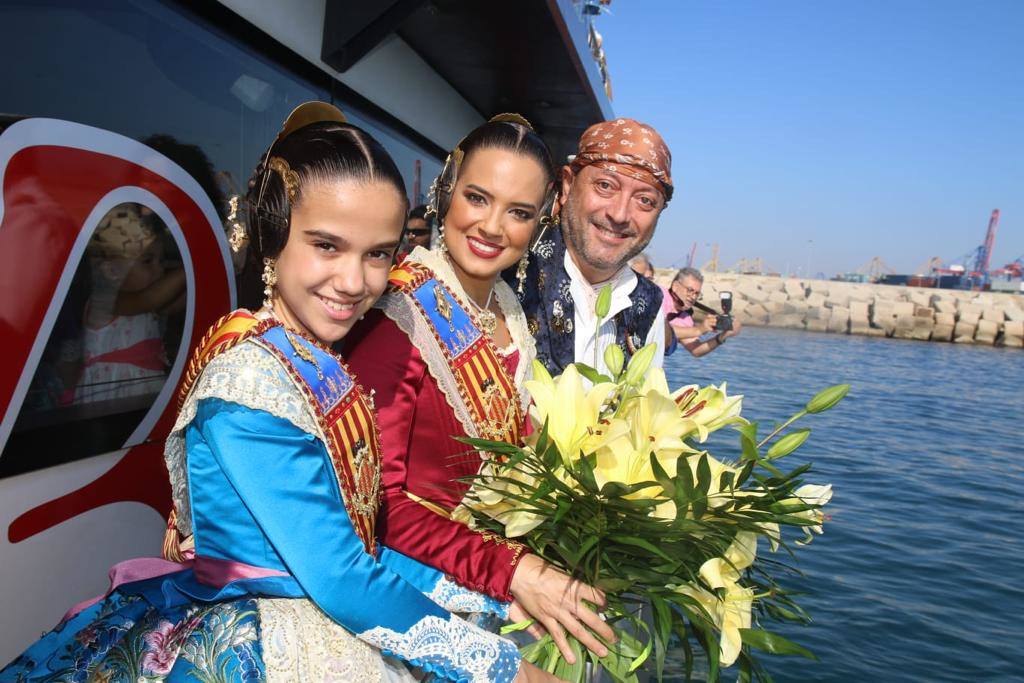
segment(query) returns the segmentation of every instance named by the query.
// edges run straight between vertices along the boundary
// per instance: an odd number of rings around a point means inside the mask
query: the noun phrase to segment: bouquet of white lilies
[[[604,669],[615,681],[635,681],[642,667],[661,679],[670,642],[682,649],[687,679],[694,675],[694,645],[703,650],[707,680],[717,680],[720,668],[738,663],[741,680],[769,680],[754,651],[814,657],[808,650],[765,629],[768,620],[808,621],[808,617],[773,577],[787,565],[758,555],[758,539],[763,536],[772,551],[794,551],[782,529],[795,526],[804,532],[797,544],[822,531],[823,507],[831,497],[831,487],[804,483],[809,463],[784,473],[778,461],[804,444],[810,429],[788,429],[797,418],[829,409],[846,395],[849,385],[837,385],[818,394],[799,412],[763,438],[758,438],[758,425],[741,417],[742,396],[728,396],[725,385],[669,389],[662,369],[648,369],[655,347],[640,349],[625,369],[622,350],[613,345],[604,356],[611,378],[578,363],[554,378],[537,362],[527,387],[533,399],[530,415],[534,430],[523,447],[471,438],[466,443],[495,456],[475,479],[466,504],[455,513],[473,526],[519,539],[544,559],[608,594],[604,615],[618,635],[607,656],[599,658],[569,638],[578,655],[576,665],[567,664],[549,635],[524,648],[524,657],[567,681],[584,681],[589,667]],[[736,463],[716,459],[703,446],[711,433],[728,426],[739,432],[742,453]],[[526,628],[528,621],[507,629]]]

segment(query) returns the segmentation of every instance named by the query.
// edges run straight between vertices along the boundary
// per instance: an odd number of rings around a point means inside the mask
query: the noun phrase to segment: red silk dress
[[[375,390],[374,399],[383,448],[382,474],[383,498],[377,522],[377,534],[384,545],[446,573],[461,585],[504,601],[510,601],[509,584],[524,550],[522,545],[491,534],[482,534],[431,509],[414,498],[422,499],[449,512],[456,508],[469,487],[458,479],[477,474],[481,461],[478,453],[456,439],[467,434],[428,369],[425,362],[406,334],[380,310],[373,308],[345,339],[346,361],[365,390]],[[501,357],[510,376],[514,376],[519,357],[518,350]]]

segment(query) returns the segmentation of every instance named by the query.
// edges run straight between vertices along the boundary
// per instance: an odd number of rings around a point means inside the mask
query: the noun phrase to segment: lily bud
[[[604,356],[605,363],[610,373],[613,377],[617,377],[622,371],[624,363],[624,354],[621,348],[618,344],[612,344],[605,349]]]
[[[850,389],[850,384],[840,384],[824,389],[812,398],[805,408],[807,413],[815,414],[823,412],[833,407],[838,403],[846,396]]]
[[[652,343],[645,346],[635,353],[629,363],[624,379],[625,384],[639,384],[650,367],[655,353],[657,349],[656,345]]]
[[[612,289],[610,283],[601,288],[598,296],[595,308],[595,313],[598,320],[603,320],[608,314],[610,310],[612,294]]]

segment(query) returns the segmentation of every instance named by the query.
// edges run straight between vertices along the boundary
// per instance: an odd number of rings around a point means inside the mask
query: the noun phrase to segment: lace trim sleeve
[[[204,369],[195,386],[184,403],[165,445],[165,458],[170,480],[174,504],[177,511],[179,531],[186,536],[191,533],[191,514],[187,486],[187,470],[184,433],[187,426],[194,420],[199,402],[204,399],[215,398],[231,402],[287,420],[301,430],[323,440],[323,436],[303,396],[274,356],[254,343],[244,342],[212,360]]]
[[[359,634],[359,637],[378,647],[386,654],[398,656],[413,665],[454,681],[467,680],[473,683],[502,683],[514,680],[518,672],[520,658],[516,648],[512,642],[485,631],[455,616],[449,617],[447,621],[437,616],[426,616],[402,634],[383,627],[376,627]]]
[[[462,586],[446,577],[442,577],[427,597],[440,606],[450,612],[461,613],[482,613],[493,614],[503,619],[508,618],[509,603],[503,602],[482,593],[473,591]]]

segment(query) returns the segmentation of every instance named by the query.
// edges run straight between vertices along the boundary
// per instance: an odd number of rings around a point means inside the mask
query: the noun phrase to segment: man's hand
[[[735,336],[740,333],[742,327],[742,323],[737,319],[733,317],[733,324],[732,329],[721,334],[725,338],[729,338]]]
[[[703,334],[710,332],[714,330],[717,324],[717,316],[713,314],[707,314],[701,322],[699,326],[702,335]]]
[[[601,657],[607,655],[608,649],[590,631],[594,632],[607,642],[614,642],[614,633],[596,612],[586,606],[582,601],[587,601],[599,607],[605,605],[605,598],[602,592],[578,581],[553,567],[534,554],[524,556],[514,573],[510,589],[516,603],[539,623],[552,637],[567,662],[574,665],[576,658],[566,639],[566,631],[573,635],[582,645]]]

